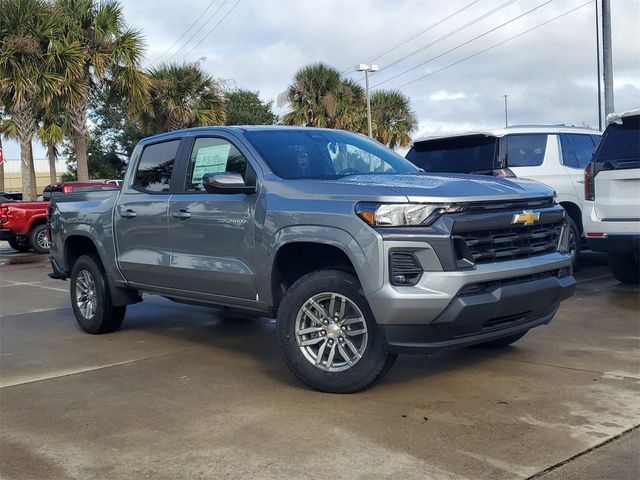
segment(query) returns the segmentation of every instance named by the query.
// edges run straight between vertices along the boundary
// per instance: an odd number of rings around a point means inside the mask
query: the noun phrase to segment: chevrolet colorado
[[[287,365],[300,380],[317,390],[343,393],[359,391],[388,371],[399,352],[417,353],[477,344],[494,347],[510,345],[534,327],[550,322],[562,301],[571,295],[575,287],[568,251],[568,229],[564,209],[555,202],[553,189],[532,181],[464,175],[428,175],[386,147],[359,134],[325,129],[273,127],[210,127],[166,133],[142,140],[133,152],[121,191],[79,193],[53,198],[50,220],[52,278],[70,279],[71,302],[78,324],[90,334],[116,331],[124,319],[126,305],[140,301],[142,293],[162,295],[176,301],[241,308],[277,317],[276,329],[280,350]]]

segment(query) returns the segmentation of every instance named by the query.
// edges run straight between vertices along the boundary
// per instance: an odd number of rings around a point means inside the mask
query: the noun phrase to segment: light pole
[[[369,137],[373,138],[372,131],[371,108],[370,100],[369,85],[369,72],[376,72],[380,70],[378,65],[359,64],[355,66],[357,71],[363,71],[365,75],[365,86],[366,94],[367,110],[368,132]]]
[[[508,105],[507,100],[508,96],[506,93],[504,96],[503,94],[504,100],[504,104],[505,122],[505,128],[508,127]]]

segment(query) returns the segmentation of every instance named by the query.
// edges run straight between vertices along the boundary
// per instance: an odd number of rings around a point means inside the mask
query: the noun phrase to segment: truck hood
[[[372,194],[376,193],[383,196],[396,195],[402,195],[412,202],[456,202],[546,197],[554,195],[554,189],[535,181],[524,179],[492,177],[476,175],[450,174],[420,174],[379,174],[351,175],[329,182],[323,182],[326,188],[330,191],[329,185],[351,186],[354,194]]]

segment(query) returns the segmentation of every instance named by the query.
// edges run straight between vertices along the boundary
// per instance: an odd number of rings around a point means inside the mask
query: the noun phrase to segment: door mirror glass
[[[228,194],[243,193],[247,194],[254,193],[256,189],[255,185],[247,185],[241,174],[235,173],[208,173],[203,175],[202,179],[204,188],[208,193],[219,194]]]

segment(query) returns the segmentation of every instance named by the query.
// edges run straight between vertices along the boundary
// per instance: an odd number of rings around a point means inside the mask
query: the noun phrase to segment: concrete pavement
[[[143,303],[129,307],[123,328],[114,334],[99,336],[84,335],[77,327],[68,300],[68,282],[49,280],[44,256],[16,254],[0,246],[0,477],[10,479],[338,478],[399,479],[498,478],[587,478],[636,479],[640,474],[637,427],[640,423],[639,288],[621,285],[610,276],[604,257],[590,253],[578,276],[578,289],[549,326],[537,328],[514,346],[501,351],[469,349],[430,356],[401,356],[386,378],[365,392],[345,396],[314,393],[297,382],[278,357],[273,320],[226,314],[218,310],[186,306],[148,295]]]

